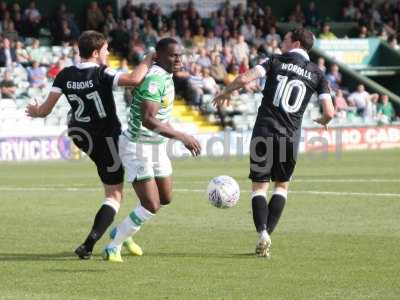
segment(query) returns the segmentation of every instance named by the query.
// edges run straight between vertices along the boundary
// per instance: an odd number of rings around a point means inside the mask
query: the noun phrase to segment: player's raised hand
[[[40,116],[39,113],[39,108],[40,106],[37,100],[38,99],[33,99],[34,103],[29,103],[26,108],[25,111],[26,115],[33,118],[36,118]]]
[[[226,104],[228,107],[230,104],[230,94],[223,93],[219,93],[212,101],[213,105],[216,106],[222,106]]]
[[[185,134],[183,134],[183,136],[181,140],[185,146],[191,153],[193,156],[197,156],[200,155],[201,151],[201,147],[199,143],[193,136]]]
[[[323,126],[326,131],[328,128],[328,122],[330,121],[326,122],[326,119],[322,117],[320,118],[318,118],[313,120],[314,122],[319,124]]]

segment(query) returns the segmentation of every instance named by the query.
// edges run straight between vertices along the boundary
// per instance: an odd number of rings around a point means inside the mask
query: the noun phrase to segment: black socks
[[[267,224],[267,228],[268,234],[271,234],[274,230],[279,220],[283,210],[286,202],[286,198],[283,196],[279,194],[273,194],[270,201],[268,205],[269,212]]]
[[[254,195],[252,199],[252,204],[253,218],[254,222],[257,232],[260,232],[266,229],[267,229],[268,210],[268,206],[265,197],[261,195]]]
[[[93,226],[91,231],[86,239],[84,243],[88,251],[92,251],[95,244],[103,235],[107,229],[112,223],[114,219],[116,213],[115,209],[108,205],[102,205],[95,217]]]

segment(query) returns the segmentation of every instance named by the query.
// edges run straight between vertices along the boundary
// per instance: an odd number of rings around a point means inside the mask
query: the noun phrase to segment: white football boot
[[[271,256],[271,247],[272,243],[271,239],[269,235],[266,231],[262,231],[264,232],[261,232],[256,244],[255,254],[259,257],[265,257],[270,258]]]

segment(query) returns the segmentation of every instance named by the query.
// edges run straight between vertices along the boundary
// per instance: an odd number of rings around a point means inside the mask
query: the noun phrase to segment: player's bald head
[[[163,38],[158,42],[156,46],[156,50],[157,54],[167,53],[165,52],[167,52],[170,45],[174,45],[174,44],[178,45],[178,43],[175,39],[171,38]]]

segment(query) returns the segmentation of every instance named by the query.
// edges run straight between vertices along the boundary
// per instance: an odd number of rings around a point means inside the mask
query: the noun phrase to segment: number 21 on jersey
[[[305,96],[306,92],[306,86],[302,81],[298,80],[288,80],[288,76],[277,75],[278,85],[274,96],[273,103],[274,106],[279,107],[281,102],[283,110],[289,113],[293,113],[297,112],[300,108]],[[294,88],[297,88],[297,94],[295,100],[291,105],[289,102]]]
[[[69,94],[68,97],[70,101],[74,102],[74,101],[78,103],[78,107],[76,111],[75,112],[75,117],[76,121],[82,122],[86,123],[91,121],[91,120],[90,116],[87,116],[83,117],[82,114],[84,111],[84,102],[78,95],[74,94]],[[94,101],[97,112],[100,118],[104,118],[106,117],[106,113],[101,99],[100,96],[97,91],[95,91],[86,95],[87,100],[92,100]]]

